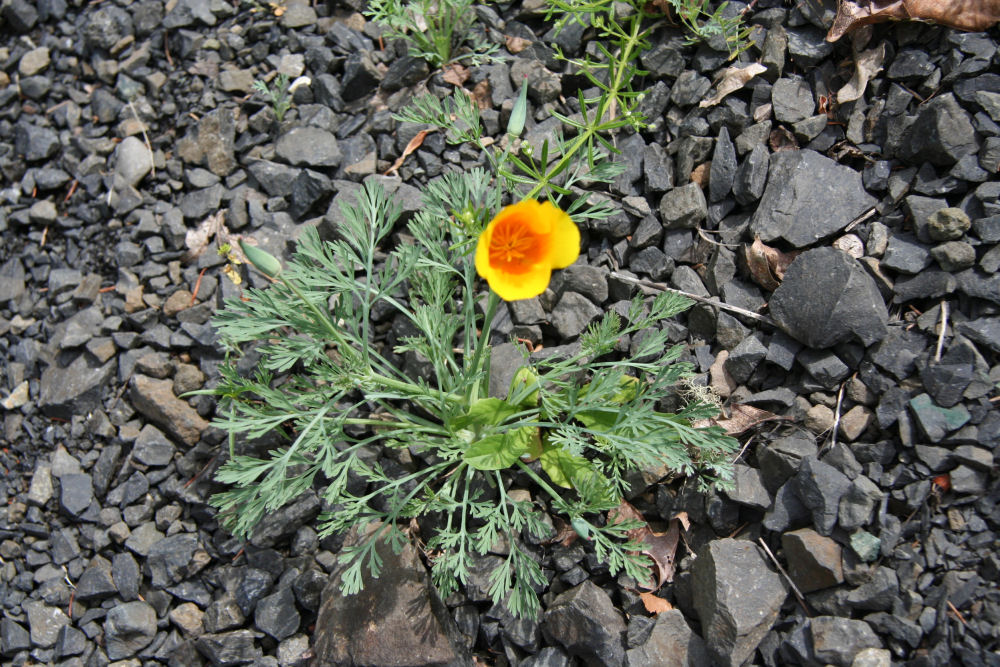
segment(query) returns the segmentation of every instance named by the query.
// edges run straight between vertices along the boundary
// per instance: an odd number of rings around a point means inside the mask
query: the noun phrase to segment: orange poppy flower
[[[569,215],[548,201],[524,200],[501,210],[488,225],[478,239],[475,258],[477,272],[503,300],[508,301],[532,298],[543,293],[549,283],[553,269],[566,268],[578,258],[580,246],[580,232]]]

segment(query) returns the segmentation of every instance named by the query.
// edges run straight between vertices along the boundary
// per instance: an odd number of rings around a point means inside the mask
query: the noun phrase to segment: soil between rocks
[[[421,128],[391,119],[418,92],[446,95],[454,87],[362,20],[360,3],[290,1],[276,5],[218,0],[5,0],[0,9],[0,370],[3,433],[0,526],[0,654],[4,665],[471,665],[946,665],[1000,665],[1000,490],[994,458],[1000,439],[1000,314],[1000,79],[996,29],[974,35],[918,23],[878,26],[831,46],[823,41],[834,3],[760,0],[747,13],[755,43],[737,64],[762,63],[768,70],[714,106],[700,108],[727,54],[685,42],[682,32],[664,25],[643,57],[647,132],[616,137],[626,170],[606,191],[620,212],[584,229],[585,253],[536,300],[511,304],[494,327],[499,360],[512,336],[550,347],[571,343],[591,321],[642,289],[629,278],[653,281],[767,316],[767,322],[702,303],[667,326],[701,376],[731,406],[750,405],[785,417],[746,428],[733,491],[704,495],[678,481],[638,489],[632,502],[655,524],[684,511],[691,520],[674,582],[657,592],[675,608],[652,617],[627,578],[612,579],[585,544],[530,544],[549,580],[539,621],[519,621],[488,600],[488,577],[497,556],[484,556],[463,592],[442,601],[429,589],[419,554],[407,549],[363,598],[324,593],[344,538],[319,538],[310,524],[322,507],[315,492],[268,518],[247,544],[224,533],[208,501],[224,451],[211,399],[176,396],[214,383],[222,354],[209,318],[236,289],[213,242],[196,258],[188,253],[200,224],[221,210],[227,227],[282,255],[304,225],[336,226],[339,203],[367,178],[380,180],[409,214],[420,206],[419,188],[443,172],[480,165],[481,156],[431,133],[391,178],[383,175]],[[554,58],[553,41],[572,57],[592,50],[592,34],[578,27],[554,36],[537,1],[477,8],[477,31],[507,47],[505,63],[471,68],[465,87],[487,92],[483,125],[499,139],[523,72],[532,87],[526,139],[536,146],[559,129],[550,112],[574,113],[582,79]],[[307,77],[283,123],[252,89],[253,81],[276,72]],[[858,101],[835,103],[859,58],[884,48],[883,65]],[[744,250],[756,239],[795,257],[779,286]]]

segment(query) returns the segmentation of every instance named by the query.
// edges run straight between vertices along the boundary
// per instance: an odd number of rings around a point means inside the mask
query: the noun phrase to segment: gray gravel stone
[[[899,152],[901,156],[915,164],[926,161],[941,166],[952,166],[963,156],[977,151],[978,147],[970,116],[959,104],[951,92],[935,97],[920,106],[920,111],[915,121],[906,130],[901,138]]]
[[[47,648],[52,646],[56,643],[60,629],[72,622],[61,609],[51,606],[40,600],[27,600],[20,605],[26,614],[30,631],[30,638],[33,645],[42,648]]]
[[[659,206],[660,215],[664,225],[668,229],[695,228],[707,217],[707,203],[702,189],[695,183],[689,183],[683,186],[675,188],[666,193],[661,200]]]
[[[39,406],[47,415],[67,420],[71,419],[74,415],[85,415],[99,407],[115,368],[113,361],[100,366],[93,365],[85,354],[80,354],[64,367],[55,364],[48,366],[42,374],[40,386]]]
[[[815,108],[813,94],[808,82],[802,78],[793,76],[779,79],[773,85],[771,91],[771,100],[775,117],[780,123],[795,123],[813,115]]]
[[[828,464],[811,457],[804,458],[794,479],[796,492],[803,503],[810,510],[816,530],[822,535],[830,535],[837,521],[840,500],[850,487],[851,483],[847,476]]]
[[[542,622],[543,633],[551,641],[562,645],[570,654],[579,658],[587,665],[606,665],[610,667],[622,667],[625,663],[625,652],[624,641],[626,626],[608,595],[588,579],[581,584],[561,594],[549,605]]]
[[[760,236],[765,243],[782,239],[797,248],[805,247],[840,231],[854,219],[876,204],[876,200],[863,189],[860,173],[811,150],[775,152],[770,159],[768,183],[751,223],[752,232]]]
[[[782,535],[782,545],[790,576],[802,593],[808,593],[838,585],[844,581],[841,547],[831,538],[822,536],[812,529],[804,528],[795,531],[787,532]]]
[[[603,311],[591,301],[584,296],[575,292],[566,292],[559,300],[552,312],[551,319],[552,324],[563,339],[574,339],[586,330],[590,323],[600,317]]]
[[[820,616],[810,619],[809,625],[813,643],[813,650],[816,658],[825,664],[830,664],[839,667],[850,667],[856,655],[866,648],[882,648],[882,643],[868,624],[863,621],[831,616]]]
[[[284,161],[295,166],[318,167],[334,167],[339,166],[342,156],[336,137],[331,133],[319,128],[306,126],[293,128],[279,138],[275,147],[275,154]]]
[[[263,598],[257,603],[254,618],[255,626],[279,642],[294,634],[299,629],[300,617],[295,605],[295,599],[291,587],[286,586],[271,595]]]
[[[697,635],[692,632],[680,610],[673,609],[657,614],[647,639],[642,644],[627,651],[627,663],[629,667],[707,667],[712,664],[704,641]]]
[[[125,138],[117,147],[115,151],[115,174],[120,177],[122,182],[130,186],[136,187],[153,168],[153,156],[142,140],[133,136]]]
[[[820,348],[827,347],[856,338],[867,346],[885,337],[887,333],[888,312],[873,280],[853,258],[834,248],[826,247],[806,251],[792,262],[781,285],[772,295],[770,306],[772,316],[785,333],[811,347]]]
[[[786,595],[782,580],[769,567],[758,547],[750,541],[727,538],[712,541],[700,549],[692,569],[693,604],[702,623],[702,631],[711,656],[717,663],[726,667],[739,667],[752,655],[776,619]]]

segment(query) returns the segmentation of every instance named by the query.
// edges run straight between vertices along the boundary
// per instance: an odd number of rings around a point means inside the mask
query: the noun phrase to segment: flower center
[[[520,224],[515,220],[501,221],[494,230],[491,237],[489,255],[491,264],[517,265],[526,263],[525,260],[537,253],[538,240],[529,230],[526,225]]]

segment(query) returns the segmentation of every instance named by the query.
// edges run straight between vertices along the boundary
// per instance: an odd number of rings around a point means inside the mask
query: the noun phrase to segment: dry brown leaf
[[[670,610],[674,608],[668,601],[650,592],[640,592],[639,595],[647,612],[655,615]]]
[[[434,131],[434,128],[419,131],[409,142],[400,156],[384,174],[385,175],[395,174],[408,156],[421,146],[423,141],[428,134]]]
[[[837,15],[825,40],[835,42],[846,33],[862,25],[891,20],[915,20],[928,21],[967,31],[983,31],[1000,21],[1000,0],[839,0]]]
[[[558,516],[554,516],[553,521],[555,532],[553,536],[544,541],[545,544],[551,544],[558,543],[565,547],[569,547],[575,542],[579,535],[569,522],[565,521]]]
[[[524,38],[507,35],[505,36],[506,48],[512,54],[516,55],[527,48],[531,45],[531,41]]]
[[[855,55],[855,70],[851,80],[840,89],[837,94],[837,101],[842,104],[854,101],[860,98],[864,93],[868,83],[882,68],[886,53],[885,43],[881,42],[878,46]]]
[[[470,75],[468,69],[458,63],[454,63],[443,67],[442,80],[453,85],[460,87],[467,81]]]
[[[620,505],[608,513],[608,521],[612,524],[631,519],[641,521],[644,525],[626,532],[630,540],[645,545],[641,552],[652,559],[656,572],[651,572],[649,582],[637,582],[640,586],[655,591],[674,578],[675,559],[680,533],[680,523],[678,519],[671,519],[667,533],[655,533],[635,507],[623,500]]]
[[[769,136],[769,145],[773,153],[785,150],[798,150],[799,146],[793,134],[787,129],[783,127],[778,127],[771,132]]]
[[[488,79],[484,79],[475,85],[471,94],[477,105],[480,110],[485,110],[492,107],[492,98],[490,85]]]
[[[766,71],[766,67],[758,63],[754,63],[744,67],[729,67],[722,73],[713,96],[700,102],[698,107],[703,108],[717,105],[728,95],[744,87],[754,77]]]
[[[690,528],[690,520],[687,511],[681,511],[676,514],[673,518],[680,522],[681,526],[686,533]]]
[[[711,164],[710,161],[697,165],[692,171],[690,178],[690,182],[696,183],[703,189],[707,187],[709,180]]]
[[[791,418],[780,416],[765,410],[742,404],[729,405],[730,414],[728,418],[718,418],[707,420],[708,424],[721,427],[726,431],[727,435],[734,436],[741,434],[755,426],[768,421],[777,420],[787,420]]]
[[[745,258],[752,278],[761,286],[770,291],[774,291],[780,286],[788,267],[798,254],[798,252],[786,253],[766,245],[761,241],[759,237],[755,237],[753,244],[744,246]]]
[[[223,223],[225,215],[224,210],[220,210],[215,213],[208,216],[195,229],[187,231],[185,237],[185,245],[188,249],[186,255],[187,260],[190,261],[200,256],[205,250],[210,242],[224,227]]]

